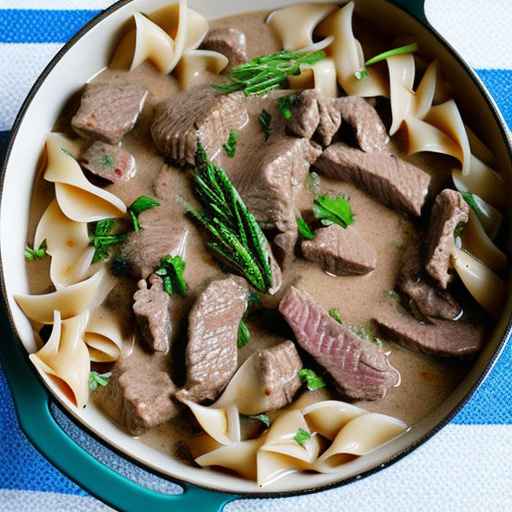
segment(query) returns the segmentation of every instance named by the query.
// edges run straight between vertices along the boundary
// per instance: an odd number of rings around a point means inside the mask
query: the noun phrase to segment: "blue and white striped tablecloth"
[[[230,512],[247,510],[290,512],[308,511],[407,512],[507,511],[512,510],[512,348],[509,344],[487,380],[467,405],[445,429],[412,454],[386,470],[357,483],[342,488],[302,497],[271,500],[248,500],[231,503],[225,508]],[[16,113],[37,75],[56,52],[88,19],[113,2],[106,0],[0,0],[0,159]],[[460,52],[478,72],[497,102],[510,126],[512,122],[512,0],[427,0],[427,13],[429,20]],[[28,442],[18,427],[9,390],[0,368],[0,512],[91,512],[109,510],[106,506],[94,499],[45,461]]]

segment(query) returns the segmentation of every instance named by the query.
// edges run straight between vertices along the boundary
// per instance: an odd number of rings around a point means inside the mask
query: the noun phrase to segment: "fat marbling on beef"
[[[346,326],[337,322],[305,292],[292,286],[283,298],[279,306],[280,311],[292,329],[300,346],[311,355],[319,364],[325,368],[335,381],[340,391],[350,399],[375,400],[383,398],[387,393],[390,387],[397,385],[399,381],[399,372],[389,363],[387,355],[374,344],[358,337]]]
[[[135,175],[136,171],[136,163],[133,155],[118,145],[113,145],[100,141],[96,141],[81,155],[79,161],[82,166],[90,172],[114,183],[127,181]]]
[[[233,67],[248,61],[246,36],[243,32],[235,28],[217,28],[209,30],[201,46],[202,49],[218,52],[224,55],[229,61],[229,65]]]
[[[308,260],[317,263],[328,273],[340,276],[351,275],[363,275],[375,270],[377,262],[377,256],[374,248],[365,241],[354,226],[342,227],[333,223],[331,226],[317,229],[313,240],[304,240],[301,245],[303,256]]]
[[[397,307],[388,304],[388,308],[379,312],[374,319],[382,335],[401,344],[410,349],[438,356],[449,357],[461,357],[470,355],[480,351],[482,344],[482,329],[464,321],[459,321],[436,319],[432,319],[428,322],[419,322],[411,315]]]
[[[314,166],[323,174],[332,178],[350,182],[368,193],[386,205],[406,212],[419,217],[429,190],[430,176],[422,170],[393,154],[385,152],[377,152],[367,153],[342,143],[335,143],[327,148],[317,160]]]
[[[186,399],[198,402],[216,399],[236,371],[238,354],[237,343],[239,326],[247,307],[248,295],[248,286],[245,279],[230,275],[222,279],[212,281],[199,296],[189,315],[188,340],[186,351],[187,383],[185,389],[179,391],[177,395],[178,399]]]
[[[426,247],[426,270],[435,281],[441,288],[445,289],[453,277],[449,272],[451,254],[455,243],[455,239],[454,232],[458,225],[467,223],[469,218],[469,206],[458,191],[446,189],[441,192],[437,196],[432,209]]]
[[[101,387],[94,393],[94,397],[99,403],[103,410],[119,423],[124,426],[131,435],[141,435],[147,430],[162,424],[177,415],[179,411],[174,400],[175,386],[168,373],[168,361],[166,355],[160,352],[148,354],[138,350],[128,357],[123,357],[115,363],[107,386]]]
[[[98,139],[111,144],[117,144],[127,132],[133,129],[149,92],[143,86],[127,83],[93,83],[87,84],[81,99],[80,107],[71,122],[73,129],[82,136]]]
[[[147,282],[143,279],[139,281],[138,288],[133,297],[134,301],[133,310],[141,335],[143,341],[150,350],[162,352],[168,352],[170,347],[170,340],[172,332],[172,328],[170,315],[171,297],[164,290],[161,278],[154,274],[149,277],[149,288]]]
[[[162,155],[180,165],[190,164],[194,166],[197,142],[201,142],[210,157],[214,157],[226,141],[231,130],[239,130],[248,123],[248,115],[245,105],[243,93],[222,94],[218,93],[208,84],[199,86],[172,96],[157,106],[154,119],[151,128],[152,137],[156,147]]]

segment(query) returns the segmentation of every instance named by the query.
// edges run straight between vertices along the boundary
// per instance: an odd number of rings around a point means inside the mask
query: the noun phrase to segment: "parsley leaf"
[[[288,121],[293,117],[292,108],[295,103],[297,99],[296,95],[289,95],[278,98],[277,103],[277,107],[283,118]]]
[[[315,238],[316,234],[302,217],[297,217],[296,222],[297,220],[297,225],[298,231],[300,235],[303,239],[309,240],[313,240]]]
[[[90,236],[90,243],[95,249],[92,261],[94,263],[104,260],[109,257],[109,250],[111,246],[118,244],[124,241],[127,235],[125,233],[117,234],[110,234],[117,222],[113,219],[105,219],[96,223],[94,231]]]
[[[107,385],[111,376],[111,372],[100,374],[95,371],[91,371],[89,375],[88,383],[90,391],[95,391],[99,386],[104,387]]]
[[[226,154],[229,158],[234,158],[234,157],[236,153],[236,146],[239,138],[239,134],[238,132],[234,130],[230,130],[228,138],[226,143],[224,145],[223,143],[223,148]]]
[[[305,442],[311,439],[311,434],[302,428],[299,428],[295,434],[294,439],[300,446],[304,446]]]
[[[186,296],[188,291],[188,286],[185,280],[184,273],[186,265],[185,261],[181,256],[177,255],[178,256],[166,256],[161,258],[159,267],[155,270],[155,274],[162,278],[164,291],[170,295],[177,293],[182,296]]]
[[[241,319],[239,326],[237,344],[237,348],[241,348],[245,346],[249,343],[251,336],[250,330],[249,329],[246,323],[242,320]]]
[[[263,109],[258,118],[259,123],[262,130],[265,136],[265,141],[267,141],[270,136],[272,132],[272,127],[271,125],[272,121],[272,117],[270,113],[264,109]]]
[[[271,421],[268,415],[266,414],[258,414],[260,415],[249,416],[249,418],[260,421],[262,423],[268,428],[271,424]]]
[[[28,244],[25,248],[24,253],[25,260],[30,262],[42,259],[47,255],[47,249],[46,240],[43,241],[38,248],[31,248]]]
[[[336,308],[332,308],[328,310],[328,312],[329,316],[339,323],[341,324],[343,323],[341,315],[338,309]]]
[[[153,198],[146,196],[142,195],[137,198],[128,208],[129,213],[134,231],[136,232],[141,229],[140,224],[138,218],[141,213],[147,210],[155,207],[160,206],[160,202]]]
[[[322,222],[322,224],[327,226],[335,223],[345,228],[354,222],[354,219],[350,203],[347,198],[341,195],[337,196],[319,195],[314,199],[313,208],[313,212],[316,218]]]
[[[300,380],[305,383],[309,391],[314,391],[326,387],[326,384],[323,378],[317,375],[313,370],[309,369],[303,368],[298,373]]]

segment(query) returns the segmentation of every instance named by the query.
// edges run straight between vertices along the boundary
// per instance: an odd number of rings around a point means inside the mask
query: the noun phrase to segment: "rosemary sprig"
[[[272,273],[270,261],[269,244],[256,220],[247,208],[225,171],[210,161],[203,146],[198,144],[196,153],[195,192],[203,208],[203,212],[185,204],[187,213],[209,233],[211,238],[207,244],[210,250],[222,261],[235,271],[243,276],[259,291],[266,292],[272,285]]]
[[[230,72],[228,76],[229,80],[227,83],[212,85],[219,92],[227,94],[237,91],[243,91],[245,95],[264,94],[274,89],[280,88],[286,84],[287,77],[300,74],[302,65],[312,65],[326,57],[325,51],[314,51],[312,52],[283,50],[275,53],[254,58],[248,62],[235,67]]]

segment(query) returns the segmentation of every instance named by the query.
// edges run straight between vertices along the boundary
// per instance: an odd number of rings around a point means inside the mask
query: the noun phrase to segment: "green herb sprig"
[[[354,218],[349,200],[341,195],[337,196],[319,195],[314,199],[313,208],[313,212],[316,219],[320,220],[322,224],[327,226],[335,223],[345,228],[346,228],[354,222]]]
[[[297,95],[289,95],[287,96],[283,96],[277,99],[277,107],[282,116],[286,121],[290,120],[293,116],[292,108],[295,104],[297,99]]]
[[[161,277],[163,284],[164,291],[170,295],[176,293],[182,296],[186,296],[188,292],[188,286],[185,279],[184,274],[186,266],[186,263],[181,256],[177,255],[178,256],[166,256],[161,258],[159,267],[155,270],[155,274]]]
[[[138,218],[141,213],[147,210],[155,207],[160,206],[160,202],[153,198],[146,196],[142,195],[137,198],[128,208],[128,212],[132,223],[133,230],[137,233],[141,229],[139,220]]]
[[[95,371],[91,371],[89,375],[88,383],[90,391],[94,391],[98,389],[98,387],[105,387],[108,383],[111,376],[111,372],[100,374]]]
[[[95,249],[92,261],[94,263],[105,260],[109,257],[111,247],[123,242],[127,237],[126,233],[112,234],[112,231],[117,223],[114,219],[104,219],[96,223],[93,233],[90,236],[90,243]]]
[[[340,312],[337,308],[332,308],[328,310],[328,312],[329,316],[334,319],[334,320],[340,324],[344,323],[343,322]]]
[[[308,390],[313,391],[326,387],[326,384],[323,378],[315,373],[313,370],[309,369],[303,368],[298,373],[300,380],[305,383]]]
[[[299,216],[296,220],[299,234],[303,239],[308,240],[312,240],[314,239],[316,235],[315,233],[303,218]]]
[[[32,248],[28,245],[25,247],[24,254],[26,261],[30,262],[42,259],[47,255],[47,247],[46,240],[43,240],[40,245],[36,248]]]
[[[241,320],[239,326],[238,334],[237,345],[238,348],[242,348],[248,344],[251,338],[251,334],[249,329],[247,325],[244,320]]]
[[[299,428],[295,434],[294,439],[300,446],[304,446],[304,445],[307,441],[311,439],[311,434],[307,431],[302,428]]]
[[[266,414],[258,414],[260,415],[249,416],[249,418],[260,421],[263,424],[268,428],[270,427],[271,423],[271,421],[268,415]]]
[[[219,92],[227,94],[237,91],[243,91],[245,95],[264,94],[274,89],[282,87],[286,84],[288,76],[296,75],[300,74],[302,65],[312,65],[326,57],[325,51],[317,51],[307,52],[283,50],[275,53],[254,58],[248,62],[234,67],[228,74],[228,82],[224,84],[216,84],[212,86]]]
[[[365,62],[366,67],[373,65],[394,56],[412,53],[416,52],[418,49],[418,43],[413,43],[407,45],[396,48],[391,49],[376,55]],[[367,77],[368,73],[366,69],[355,71],[354,75],[356,79],[361,80]]]
[[[195,192],[203,207],[202,212],[185,203],[186,212],[202,226],[210,235],[211,239],[207,244],[209,249],[222,261],[238,273],[243,276],[259,291],[266,292],[272,285],[272,272],[270,260],[269,244],[263,232],[254,217],[248,209],[224,170],[210,161],[202,145],[198,144],[196,153]]]
[[[225,144],[223,144],[223,148],[226,154],[229,158],[234,158],[234,157],[236,153],[236,148],[239,137],[239,133],[235,130],[230,130],[228,138]]]
[[[272,116],[267,110],[263,109],[258,118],[259,123],[265,137],[265,141],[267,141],[270,136],[272,132]]]

